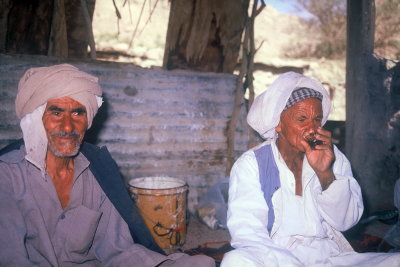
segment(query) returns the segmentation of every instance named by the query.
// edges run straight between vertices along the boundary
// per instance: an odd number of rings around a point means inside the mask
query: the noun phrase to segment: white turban
[[[25,158],[41,170],[42,176],[45,177],[45,170],[46,166],[45,161],[48,142],[42,119],[47,102],[54,99],[65,97],[69,97],[77,101],[86,107],[89,128],[91,126],[93,118],[97,112],[102,103],[102,91],[98,83],[98,79],[84,72],[69,64],[62,64],[48,67],[32,68],[26,71],[19,83],[18,92],[15,103],[17,116],[21,119],[20,125],[22,130],[26,150],[26,154]]]
[[[322,84],[313,79],[307,77],[298,73],[292,72],[288,72],[279,76],[269,87],[266,91],[256,97],[251,107],[247,116],[247,121],[250,126],[266,139],[270,139],[275,138],[276,134],[275,128],[279,123],[281,114],[284,109],[286,104],[294,89],[304,87],[312,89],[319,92],[323,95],[322,103],[323,115],[322,125],[324,125],[328,118],[330,112],[331,102],[329,94]]]

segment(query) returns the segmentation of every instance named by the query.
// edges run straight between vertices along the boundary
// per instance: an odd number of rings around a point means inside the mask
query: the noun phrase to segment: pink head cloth
[[[77,68],[68,64],[61,64],[48,67],[41,67],[28,69],[20,80],[18,87],[18,92],[15,103],[17,116],[21,119],[27,114],[32,113],[35,109],[51,100],[63,97],[69,97],[77,101],[86,107],[88,120],[88,127],[91,126],[93,118],[101,104],[98,99],[102,96],[102,90],[98,83],[98,78],[81,71]]]

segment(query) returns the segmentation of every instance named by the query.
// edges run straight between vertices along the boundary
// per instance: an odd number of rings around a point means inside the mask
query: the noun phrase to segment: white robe
[[[275,215],[275,219],[271,233],[267,231],[268,217],[268,208],[261,187],[257,161],[253,150],[247,151],[237,160],[232,169],[230,178],[228,212],[228,227],[232,238],[231,244],[235,249],[225,255],[221,266],[308,266],[400,266],[400,253],[355,253],[340,232],[349,229],[359,221],[363,211],[363,205],[360,187],[352,175],[350,163],[335,146],[334,150],[336,158],[333,167],[336,180],[323,192],[318,178],[305,157],[303,164],[302,180],[303,188],[302,196],[295,195],[295,181],[294,176],[285,163],[273,140],[272,145],[273,155],[279,171],[281,187],[273,194],[272,201]]]

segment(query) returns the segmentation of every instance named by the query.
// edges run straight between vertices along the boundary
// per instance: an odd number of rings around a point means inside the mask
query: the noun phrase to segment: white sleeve
[[[231,235],[231,245],[236,249],[244,249],[249,252],[254,253],[254,257],[268,266],[288,265],[293,266],[302,266],[299,260],[287,250],[273,243],[273,241],[270,237],[267,229],[268,217],[268,207],[264,198],[259,179],[258,167],[254,152],[248,151],[236,161],[231,171],[229,190],[228,211],[228,218],[227,225]]]
[[[338,231],[344,231],[352,227],[360,220],[364,209],[360,186],[353,176],[351,169],[350,163],[346,157],[334,146],[334,150],[336,158],[333,168],[336,180],[324,191],[320,190],[316,191],[316,201],[321,215],[326,221],[329,224]]]

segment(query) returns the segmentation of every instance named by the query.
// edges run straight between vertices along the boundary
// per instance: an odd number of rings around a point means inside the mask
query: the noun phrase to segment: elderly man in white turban
[[[332,144],[331,133],[322,127],[327,120],[330,109],[330,99],[328,93],[319,82],[294,72],[289,72],[282,75],[263,93],[256,98],[249,112],[247,119],[250,126],[267,139],[263,144],[244,153],[235,163],[231,171],[229,190],[228,213],[228,227],[232,238],[231,244],[235,249],[224,256],[221,266],[269,266],[379,266],[400,266],[400,254],[370,253],[355,253],[340,231],[348,230],[359,221],[363,211],[363,205],[360,187],[353,177],[350,164],[344,155]]]
[[[86,131],[91,125],[93,118],[102,103],[102,91],[98,83],[98,79],[68,64],[29,69],[20,80],[16,102],[16,111],[23,133],[23,140],[0,150],[0,266],[159,266],[215,266],[214,260],[206,256],[191,256],[181,253],[177,253],[166,256],[151,237],[136,208],[130,198],[116,164],[105,147],[99,148],[82,141]]]

